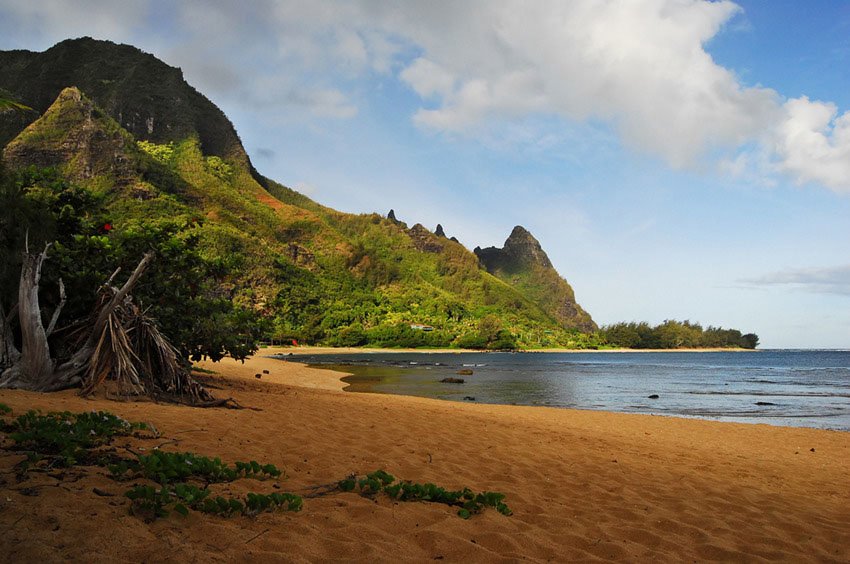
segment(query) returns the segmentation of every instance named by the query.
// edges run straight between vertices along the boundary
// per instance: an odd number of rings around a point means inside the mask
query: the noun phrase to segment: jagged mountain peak
[[[562,326],[587,331],[596,329],[596,325],[590,316],[576,302],[573,290],[569,283],[558,274],[538,240],[524,227],[516,225],[502,248],[490,247],[482,249],[477,246],[474,251],[481,264],[487,271],[508,283],[520,289],[560,322]]]
[[[521,263],[533,263],[538,264],[546,268],[552,268],[552,264],[539,242],[530,232],[520,225],[515,226],[510,235],[504,244],[503,251]]]
[[[132,164],[127,154],[134,141],[130,136],[76,87],[68,87],[63,89],[41,117],[32,123],[12,142],[3,150],[3,157],[11,167],[31,165],[42,167],[60,167],[69,178],[84,180],[100,175],[107,175],[117,181],[133,175]]]
[[[554,267],[537,239],[524,227],[517,225],[513,229],[510,235],[506,240],[502,248],[492,247],[475,249],[475,253],[488,271],[503,271],[509,273],[535,265],[548,269]]]

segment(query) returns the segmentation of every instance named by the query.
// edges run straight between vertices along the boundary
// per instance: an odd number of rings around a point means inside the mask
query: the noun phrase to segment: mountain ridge
[[[412,226],[373,214],[353,215],[332,210],[256,172],[231,123],[213,104],[195,103],[218,117],[223,139],[210,138],[190,120],[166,126],[176,109],[162,104],[176,92],[197,92],[182,80],[181,72],[132,47],[85,39],[65,41],[46,51],[45,67],[38,73],[38,54],[28,52],[0,53],[0,62],[17,61],[18,92],[31,93],[20,100],[43,112],[19,132],[4,148],[5,159],[16,168],[32,165],[58,167],[66,177],[107,195],[116,230],[140,221],[175,216],[191,218],[208,259],[236,264],[228,284],[233,297],[274,320],[275,336],[331,344],[367,344],[441,346],[471,343],[484,347],[495,342],[520,346],[585,346],[590,340],[579,332],[595,329],[595,324],[576,303],[573,318],[554,307],[573,293],[568,283],[557,274],[536,239],[523,228],[509,248],[530,249],[535,257],[520,274],[521,284],[495,270],[492,275],[477,256],[458,243],[417,224]],[[119,87],[105,93],[96,83],[90,97],[87,86],[98,82],[96,58],[110,57],[134,62],[130,83],[145,83],[144,68],[157,78],[162,73],[180,77],[181,84],[148,85],[131,95]],[[57,66],[57,53],[72,53],[67,59],[82,68],[83,81],[75,80],[74,68],[62,68],[61,77],[71,83],[59,90],[54,100],[45,106],[41,89],[52,92],[58,78],[42,78]],[[165,116],[151,127],[126,118],[127,107],[140,116]],[[410,328],[426,324],[436,329],[427,335]],[[108,111],[97,104],[97,96],[112,104]],[[116,70],[107,66],[105,76],[115,77]],[[36,75],[28,83],[25,68]],[[546,298],[549,287],[558,294]]]
[[[241,160],[250,165],[250,161],[231,122],[218,107],[184,80],[182,71],[133,46],[84,37],[60,42],[42,53],[22,50],[0,52],[0,87],[41,115],[55,100],[64,88],[74,85],[137,139],[160,143],[179,141],[194,134],[198,137],[203,151],[207,154]],[[0,145],[5,145],[16,135],[19,122],[2,120],[0,124]],[[32,119],[37,116],[29,114],[24,119]]]

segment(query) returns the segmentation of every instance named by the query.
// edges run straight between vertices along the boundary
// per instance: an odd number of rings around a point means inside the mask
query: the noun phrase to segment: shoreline
[[[850,492],[845,483],[850,471],[850,433],[559,408],[455,403],[407,396],[343,393],[337,386],[339,373],[258,356],[244,362],[200,363],[217,397],[231,397],[250,409],[195,408],[149,402],[118,402],[99,397],[81,398],[72,390],[49,394],[0,389],[0,400],[20,414],[29,409],[82,411],[107,410],[132,421],[149,421],[162,435],[154,441],[133,439],[129,446],[220,456],[223,461],[256,460],[283,468],[286,474],[274,483],[250,481],[250,491],[292,491],[307,496],[302,513],[265,513],[252,518],[210,516],[192,512],[186,517],[174,515],[149,524],[128,514],[129,502],[122,494],[131,484],[116,482],[97,469],[63,478],[36,472],[30,482],[18,484],[10,472],[23,455],[3,450],[0,460],[0,552],[10,561],[209,561],[213,560],[356,561],[565,561],[612,560],[669,562],[719,560],[850,561]],[[465,521],[440,504],[396,502],[341,492],[309,497],[316,486],[382,468],[400,478],[452,488],[503,492],[514,516],[507,517],[490,510]],[[27,489],[34,481],[38,495]]]
[[[668,410],[664,412],[648,409],[644,410],[624,409],[615,405],[604,406],[582,405],[561,405],[556,402],[542,402],[502,401],[485,398],[476,402],[476,397],[441,397],[441,394],[415,393],[410,391],[388,390],[376,391],[372,382],[374,378],[366,372],[367,381],[360,381],[356,378],[364,376],[363,370],[369,370],[356,364],[348,366],[344,363],[330,368],[317,359],[318,364],[312,364],[309,358],[297,358],[311,356],[382,353],[417,354],[423,351],[415,349],[394,350],[390,349],[372,349],[366,353],[361,349],[349,347],[344,349],[321,347],[303,347],[301,354],[285,353],[286,348],[277,348],[262,357],[276,362],[285,361],[324,375],[319,380],[311,379],[310,386],[356,394],[384,394],[399,397],[423,398],[442,402],[466,404],[516,406],[573,410],[620,414],[629,414],[750,425],[766,425],[783,428],[809,428],[850,434],[848,426],[823,425],[821,420],[808,417],[804,423],[794,415],[752,414],[748,416],[732,415],[722,413],[697,415]],[[454,377],[452,372],[437,376]],[[749,349],[739,349],[735,352],[749,352]],[[712,349],[700,352],[719,352]],[[440,351],[450,354],[458,351]],[[629,352],[627,349],[612,352]],[[483,351],[470,351],[478,354]]]
[[[282,354],[291,353],[295,355],[324,354],[377,354],[392,353],[443,354],[484,353],[520,354],[535,353],[571,353],[575,354],[584,353],[685,353],[728,352],[763,352],[764,349],[724,348],[643,349],[616,348],[612,349],[574,349],[554,348],[514,350],[509,351],[468,349],[440,348],[433,349],[417,348],[385,348],[345,347],[301,346],[293,347],[269,346],[260,348],[255,355],[260,355],[269,349],[277,350],[274,354]]]

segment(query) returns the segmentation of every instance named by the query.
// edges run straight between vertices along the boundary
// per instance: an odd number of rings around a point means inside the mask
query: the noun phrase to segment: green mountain
[[[306,197],[257,173],[225,114],[183,80],[181,72],[132,47],[88,39],[67,40],[40,54],[24,51],[0,52],[0,86],[7,94],[41,113],[24,116],[0,113],[0,142],[6,145],[2,156],[9,168],[51,167],[104,201],[114,233],[140,229],[159,221],[179,222],[184,237],[196,238],[204,259],[224,273],[217,292],[269,319],[274,328],[269,337],[338,345],[519,347],[595,345],[595,337],[585,333],[596,328],[590,316],[576,303],[570,285],[557,274],[536,239],[519,226],[501,249],[470,251],[438,229],[438,235],[418,224],[409,227],[391,215],[342,213],[320,205]]]
[[[516,226],[504,244],[503,248],[490,247],[483,249],[476,247],[474,252],[487,271],[519,290],[565,327],[575,327],[584,331],[594,331],[598,328],[588,313],[581,308],[576,301],[573,289],[556,271],[537,239],[529,232],[521,226]]]

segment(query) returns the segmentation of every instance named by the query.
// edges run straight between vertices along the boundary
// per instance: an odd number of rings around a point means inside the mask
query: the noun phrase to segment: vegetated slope
[[[19,79],[12,82],[21,101],[45,112],[15,136],[5,149],[4,158],[13,169],[31,165],[57,167],[66,177],[105,197],[114,230],[141,229],[146,223],[164,220],[181,222],[187,236],[197,237],[205,258],[226,272],[220,293],[274,321],[274,337],[343,345],[472,346],[584,346],[593,343],[576,329],[593,329],[592,323],[555,316],[548,297],[540,286],[531,294],[482,270],[477,257],[455,241],[438,236],[418,224],[413,226],[375,214],[353,215],[331,210],[284,186],[259,176],[253,169],[229,121],[217,108],[182,81],[180,72],[129,46],[84,39],[63,42],[44,53],[0,53],[1,76],[8,77],[6,64]],[[100,62],[118,58],[133,71],[120,78],[117,67]],[[52,104],[42,100],[63,81],[68,82],[56,92]],[[410,324],[430,326],[433,330],[414,330]],[[0,85],[11,91],[6,77]]]

